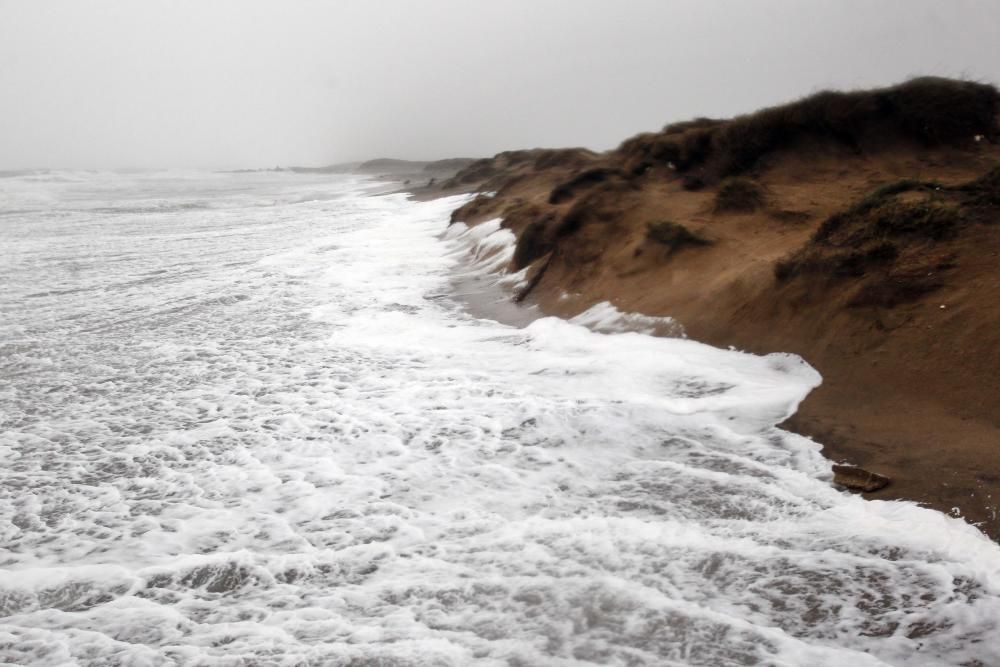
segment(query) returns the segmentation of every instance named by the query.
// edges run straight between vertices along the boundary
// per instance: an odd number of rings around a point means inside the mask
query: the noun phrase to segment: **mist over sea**
[[[1000,665],[1000,548],[962,521],[906,503],[869,502],[833,489],[818,444],[775,428],[822,379],[793,355],[753,356],[680,339],[616,332],[616,325],[654,325],[604,306],[574,323],[544,317],[521,329],[471,315],[453,293],[456,273],[488,283],[511,252],[512,235],[497,223],[471,229],[446,223],[462,197],[419,203],[400,195],[370,196],[371,183],[358,177],[277,173],[218,173],[4,172],[0,180],[0,663],[23,665],[852,665]]]

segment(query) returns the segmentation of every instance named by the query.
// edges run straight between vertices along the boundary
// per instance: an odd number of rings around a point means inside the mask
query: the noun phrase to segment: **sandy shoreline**
[[[996,540],[1000,539],[1000,483],[1000,468],[992,454],[1000,432],[995,424],[953,415],[932,401],[915,402],[913,396],[881,384],[877,361],[863,379],[857,372],[857,363],[839,364],[802,354],[804,359],[819,369],[825,380],[781,427],[819,442],[830,462],[859,466],[891,477],[892,483],[888,487],[862,495],[873,500],[909,500],[964,519]],[[516,293],[475,272],[458,271],[454,274],[452,297],[471,314],[521,328],[540,317],[553,316],[569,319],[596,303],[595,295],[536,295],[525,304],[515,302]],[[696,326],[692,339],[719,347],[733,346],[753,353],[798,352],[794,339],[800,331],[783,338],[788,344],[759,342],[768,338],[761,330],[747,330],[744,335],[728,330],[721,336],[715,331],[704,331]],[[458,194],[476,194],[476,189],[435,191],[424,188],[412,190],[401,188],[415,200],[428,200]],[[948,441],[948,453],[936,443]],[[631,296],[623,290],[615,297]],[[779,332],[772,332],[777,340],[783,340]],[[669,311],[655,314],[671,316]]]
[[[915,402],[912,396],[879,386],[878,368],[860,381],[854,369],[826,362],[819,365],[825,383],[813,391],[781,427],[819,442],[831,463],[848,463],[889,476],[893,482],[886,488],[863,494],[866,498],[884,500],[909,500],[967,520],[997,540],[1000,533],[998,518],[1000,494],[993,494],[997,488],[996,463],[992,455],[998,427],[980,420],[958,417],[931,401]],[[453,279],[453,295],[472,315],[523,328],[538,317],[555,316],[570,319],[594,300],[577,297],[556,305],[552,299],[534,300],[526,306],[514,302],[515,293],[477,275],[459,273]],[[729,334],[725,337],[694,335],[693,339],[720,347],[735,346],[754,353],[797,352],[791,340],[788,345],[746,344],[755,335],[743,336]],[[950,455],[934,443],[948,441]],[[803,355],[807,362],[816,365],[809,355]]]
[[[495,196],[474,198],[452,217],[472,226],[498,217],[519,241],[509,271],[527,270],[531,291],[517,295],[541,313],[570,318],[605,300],[621,311],[676,319],[694,341],[758,353],[797,353],[820,372],[825,381],[782,426],[820,442],[829,461],[860,466],[892,478],[889,487],[863,494],[870,499],[910,500],[963,519],[1000,540],[1000,318],[1000,276],[995,268],[1000,249],[1000,175],[1000,131],[988,129],[950,144],[925,145],[898,134],[880,118],[877,132],[860,134],[857,144],[845,149],[840,138],[819,134],[766,155],[741,179],[712,178],[712,152],[705,167],[684,173],[656,154],[675,155],[677,142],[727,129],[726,121],[700,121],[628,140],[618,150],[599,155],[582,149],[511,151],[473,164],[435,186],[412,189],[417,200],[463,193],[496,192]],[[520,313],[493,293],[484,298],[475,282],[455,287],[476,314],[516,324]],[[734,180],[756,198],[746,208],[722,208],[723,190]],[[994,93],[934,79],[918,85],[945,87],[949,96]],[[783,122],[790,112],[766,112],[759,123]],[[833,230],[832,242],[821,241],[820,228]],[[998,123],[979,115],[968,123]]]

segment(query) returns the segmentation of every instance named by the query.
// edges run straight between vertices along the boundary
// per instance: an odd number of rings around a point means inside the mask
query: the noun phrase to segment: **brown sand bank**
[[[520,297],[555,315],[573,316],[599,301],[609,300],[622,310],[675,317],[694,340],[757,352],[789,351],[800,354],[822,373],[825,384],[811,395],[786,426],[820,441],[830,459],[859,465],[892,478],[893,483],[868,498],[914,500],[945,512],[957,512],[995,538],[1000,538],[1000,172],[1000,97],[992,87],[940,79],[919,79],[892,88],[856,93],[825,93],[729,121],[702,119],[631,138],[616,150],[598,154],[581,149],[514,151],[474,162],[421,196],[464,191],[497,192],[494,197],[478,197],[454,213],[453,220],[474,224],[500,215],[519,240],[511,270],[528,267],[532,282]]]

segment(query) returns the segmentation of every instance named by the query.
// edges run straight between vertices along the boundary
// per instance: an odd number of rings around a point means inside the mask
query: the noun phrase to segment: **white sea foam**
[[[451,255],[458,260],[458,268],[453,270],[460,276],[474,276],[478,279],[485,279],[514,293],[526,284],[527,268],[516,272],[508,272],[507,267],[514,255],[516,244],[516,237],[512,231],[502,227],[502,218],[495,218],[470,227],[460,222],[451,224],[443,234],[443,238],[451,242],[454,249]]]
[[[674,336],[684,337],[683,326],[673,318],[650,316],[639,313],[624,312],[605,300],[593,306],[571,319],[572,323],[581,325],[602,333],[616,333],[632,331],[649,335]]]
[[[635,333],[603,334],[547,317],[520,330],[469,316],[445,295],[453,270],[496,271],[513,246],[498,224],[445,232],[448,213],[460,199],[415,204],[400,196],[360,197],[360,181],[288,175],[102,175],[71,180],[1,179],[4,208],[18,213],[0,217],[0,313],[0,411],[4,422],[0,439],[0,657],[13,664],[385,665],[883,665],[999,664],[1000,549],[959,520],[906,503],[870,502],[832,490],[817,444],[774,428],[821,379],[808,365],[791,355],[755,356]],[[461,268],[471,246],[474,268]]]

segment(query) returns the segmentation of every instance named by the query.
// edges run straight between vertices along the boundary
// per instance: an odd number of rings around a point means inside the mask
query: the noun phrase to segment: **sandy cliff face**
[[[598,155],[581,149],[514,151],[472,163],[440,187],[444,191],[470,187],[496,195],[478,197],[454,213],[453,219],[472,224],[499,217],[519,238],[510,269],[527,269],[527,285],[519,296],[553,313],[572,316],[603,300],[623,310],[676,318],[693,339],[760,352],[789,351],[802,355],[824,375],[824,382],[788,425],[823,442],[830,459],[861,465],[894,478],[891,485],[870,497],[913,499],[947,512],[954,508],[994,537],[1000,536],[1000,272],[997,267],[1000,244],[1000,97],[991,86],[938,79],[919,79],[892,88],[854,93],[826,93],[729,121],[701,119],[630,139],[615,151]]]

